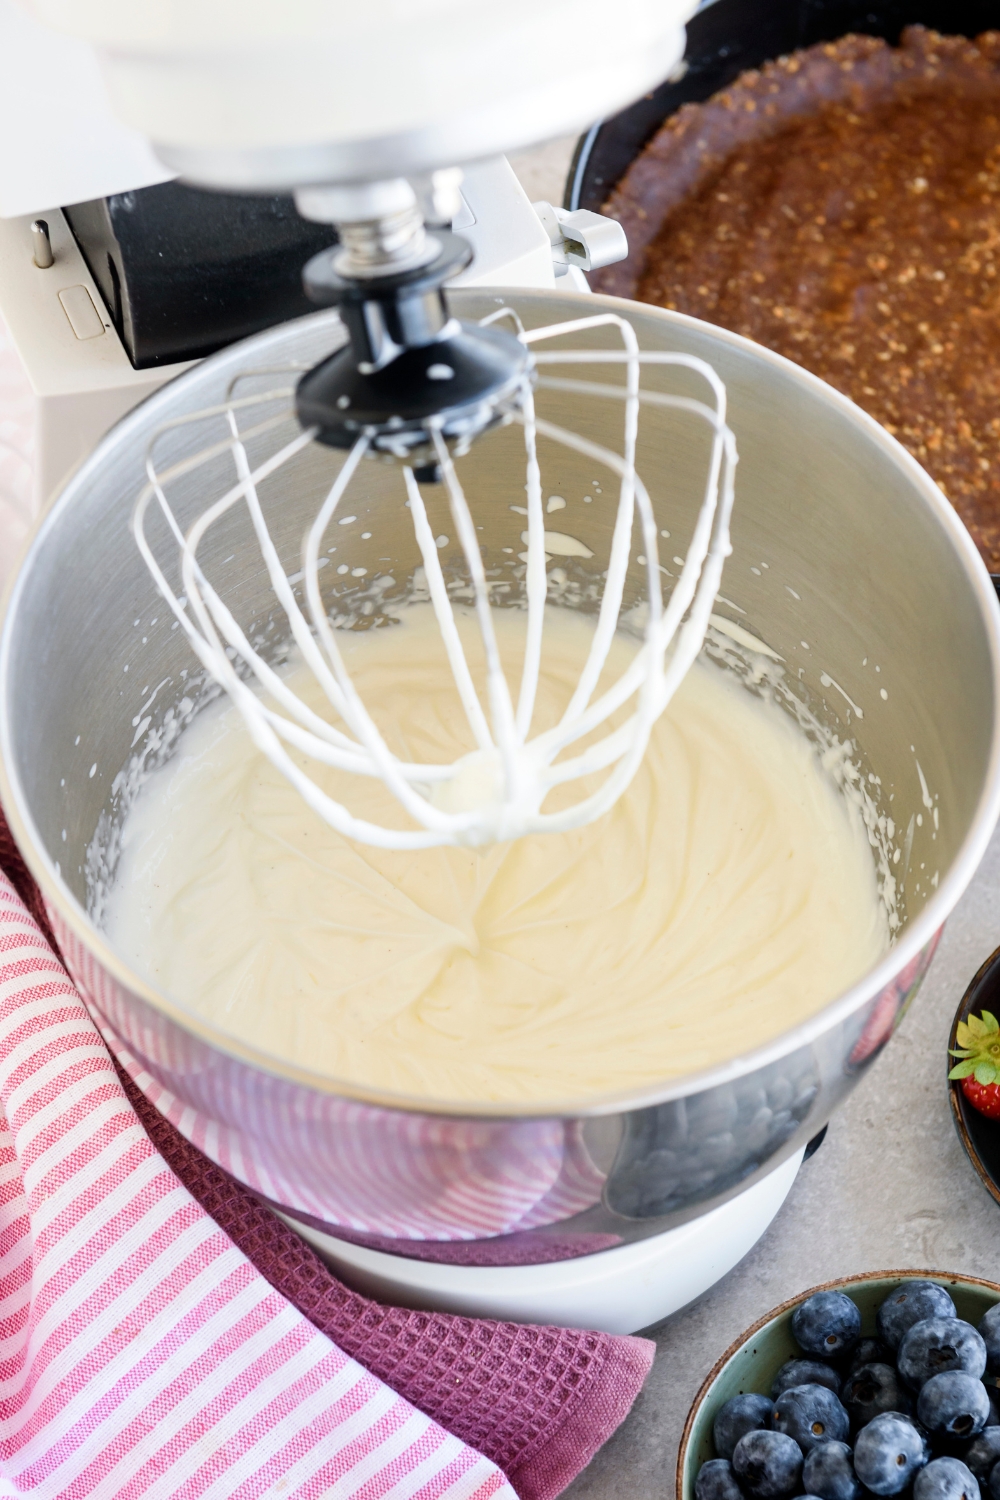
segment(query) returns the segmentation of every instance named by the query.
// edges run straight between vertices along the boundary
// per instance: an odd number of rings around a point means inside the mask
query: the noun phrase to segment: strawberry
[[[965,1022],[959,1022],[957,1028],[958,1047],[950,1053],[961,1060],[950,1070],[949,1079],[960,1081],[964,1096],[976,1110],[988,1117],[1000,1119],[1000,1025],[994,1015],[984,1009],[981,1018],[970,1014]]]

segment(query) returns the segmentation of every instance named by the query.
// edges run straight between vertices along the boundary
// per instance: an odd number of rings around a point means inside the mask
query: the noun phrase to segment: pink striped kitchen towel
[[[205,1497],[323,1496],[434,1500],[514,1499],[553,1500],[628,1412],[652,1361],[651,1343],[582,1331],[536,1328],[385,1308],[348,1290],[268,1209],[182,1138],[125,1079],[124,1085],[79,995],[9,879],[0,878],[0,1495],[55,1497]],[[37,894],[0,822],[0,863],[44,922]]]

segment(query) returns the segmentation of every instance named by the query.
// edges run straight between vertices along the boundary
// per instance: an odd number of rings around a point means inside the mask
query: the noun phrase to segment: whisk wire
[[[403,471],[416,537],[423,561],[428,588],[461,701],[478,748],[487,751],[492,748],[492,737],[467,663],[441,567],[438,549],[427,516],[422,496],[412,469],[405,465]]]
[[[517,778],[516,757],[517,739],[513,705],[502,665],[494,628],[488,588],[479,542],[464,492],[455,470],[451,455],[438,427],[432,427],[431,433],[436,455],[448,493],[450,507],[473,587],[475,608],[486,659],[487,687],[493,735],[502,757],[508,797],[514,795]]]
[[[614,314],[601,314],[591,318],[577,319],[553,329],[533,330],[525,335],[526,342],[531,343],[553,335],[555,331],[562,335],[592,330],[604,326],[614,327],[622,337],[627,364],[624,445],[624,463],[617,470],[620,477],[619,502],[611,547],[609,565],[593,643],[576,689],[564,714],[564,722],[572,720],[589,701],[605,664],[618,623],[631,546],[635,493],[635,449],[638,427],[638,342],[631,324]],[[550,424],[538,429],[556,437],[556,429]],[[564,443],[569,435],[560,429],[557,440]],[[658,596],[659,580],[657,575],[655,586]]]
[[[525,380],[521,393],[521,406],[526,455],[528,544],[525,585],[527,608],[527,627],[521,680],[516,713],[516,729],[522,744],[529,734],[537,691],[541,658],[544,612],[548,586],[544,540],[545,521],[542,506],[541,473],[537,455],[537,433],[533,392],[530,383]]]

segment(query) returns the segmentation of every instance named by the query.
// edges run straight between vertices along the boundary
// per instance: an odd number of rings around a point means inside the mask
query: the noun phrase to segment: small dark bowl
[[[953,1118],[959,1138],[984,1186],[996,1202],[1000,1205],[1000,1120],[990,1119],[981,1114],[968,1103],[957,1080],[950,1083],[950,1101]],[[985,1008],[996,1015],[1000,1009],[1000,949],[997,949],[983,964],[972,979],[957,1009],[950,1033],[948,1065],[950,1069],[954,1061],[950,1054],[957,1045],[957,1026],[972,1012],[980,1013]]]

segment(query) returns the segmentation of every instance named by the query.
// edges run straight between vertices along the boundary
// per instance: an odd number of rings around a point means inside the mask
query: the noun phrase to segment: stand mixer
[[[555,323],[586,325],[606,366],[620,356],[603,337],[621,323],[619,305],[546,291],[490,295],[471,286],[441,295],[464,271],[459,166],[591,120],[659,81],[680,58],[687,6],[626,5],[609,42],[605,17],[556,0],[507,11],[501,36],[485,6],[439,3],[418,13],[381,4],[350,17],[314,6],[141,6],[37,0],[36,13],[96,45],[115,108],[188,183],[222,191],[293,192],[300,216],[335,230],[338,242],[307,268],[307,290],[331,310],[216,355],[120,424],[70,482],[40,530],[12,594],[0,659],[4,806],[45,896],[66,958],[112,1048],[150,1098],[211,1156],[262,1194],[356,1283],[402,1302],[630,1331],[663,1317],[724,1275],[759,1237],[787,1194],[808,1141],[886,1038],[928,964],[941,923],[975,868],[998,808],[996,604],[967,539],[932,485],[883,433],[816,381],[716,329],[636,307],[626,319],[654,364],[717,369],[732,397],[729,417],[749,464],[745,535],[812,589],[815,630],[829,643],[829,675],[846,682],[866,637],[841,600],[816,557],[832,549],[827,522],[879,554],[879,526],[896,502],[913,509],[906,587],[921,597],[925,632],[920,673],[907,671],[907,646],[885,647],[894,660],[893,735],[873,731],[902,799],[920,790],[901,743],[923,731],[920,783],[947,788],[939,887],[912,897],[910,922],[891,955],[846,996],[759,1054],[644,1096],[552,1118],[492,1110],[428,1113],[397,1101],[362,1098],[240,1050],[136,979],[105,945],[87,915],[83,856],[128,749],[124,723],[109,725],[85,784],[65,761],[68,726],[86,718],[70,642],[87,640],[91,692],[109,702],[127,646],[79,590],[66,588],[56,620],[45,614],[53,579],[88,575],[146,479],[165,488],[145,460],[151,437],[170,428],[183,472],[175,542],[206,503],[190,479],[204,446],[189,425],[211,410],[228,419],[248,372],[298,367],[298,416],[331,447],[381,446],[391,463],[368,469],[374,502],[385,504],[381,474],[403,462],[414,486],[448,479],[453,455],[484,451],[476,441],[527,387],[526,342],[494,320],[513,309],[531,340]],[[674,423],[651,440],[654,462],[675,465],[677,504],[690,537],[705,496],[699,445],[679,426],[688,386],[674,399]],[[614,234],[596,215],[573,219],[545,208],[536,221],[565,264],[594,265]],[[764,640],[779,660],[791,654],[788,623],[751,583],[720,646]],[[318,472],[287,486],[288,526],[276,540],[283,576],[321,493]],[[136,554],[115,575],[129,613],[155,623],[156,588]],[[934,648],[933,622],[957,600],[969,649],[963,675]],[[177,673],[185,643],[160,631],[148,649],[151,681]],[[788,543],[787,506],[808,471],[813,489],[793,546]],[[44,697],[28,689],[32,655],[42,644],[57,672]],[[591,556],[610,555],[613,521],[596,523]],[[489,474],[480,464],[478,519],[490,528]],[[880,631],[906,612],[887,582]],[[72,811],[45,803],[59,781],[72,785]],[[550,398],[572,410],[572,382],[552,380]],[[566,473],[580,485],[594,460],[579,454]],[[714,559],[725,551],[725,524],[714,531]],[[702,601],[714,598],[718,577],[709,569]],[[344,416],[362,405],[361,432]]]

